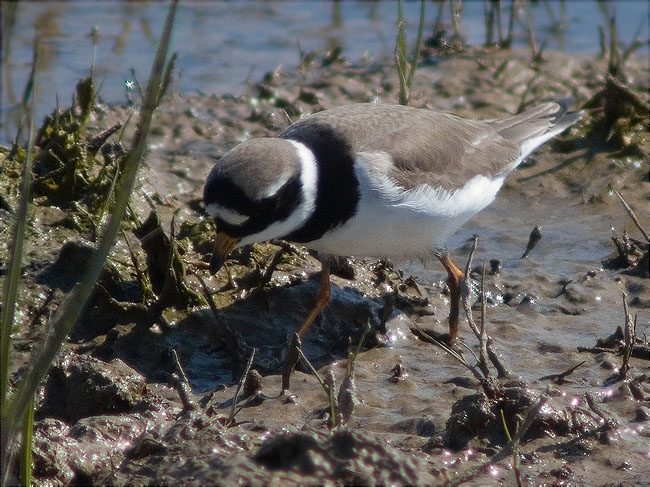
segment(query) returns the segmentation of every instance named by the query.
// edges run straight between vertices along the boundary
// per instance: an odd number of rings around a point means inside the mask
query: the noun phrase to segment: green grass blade
[[[27,153],[23,168],[22,184],[18,206],[15,216],[15,223],[11,245],[9,249],[9,261],[3,289],[3,305],[0,311],[0,403],[3,414],[6,408],[10,358],[10,338],[15,314],[15,310],[21,271],[27,225],[31,186],[31,172],[33,156],[34,136],[34,130],[33,123],[30,123],[29,140]]]
[[[131,195],[134,187],[138,170],[145,151],[151,122],[159,96],[161,81],[170,42],[178,1],[173,0],[170,5],[166,21],[151,72],[132,148],[126,158],[121,179],[117,188],[114,206],[98,246],[90,260],[81,281],[66,298],[53,317],[50,326],[51,332],[45,339],[42,347],[34,359],[31,372],[25,377],[16,394],[2,412],[2,464],[3,472],[7,472],[8,460],[5,454],[7,446],[12,444],[18,427],[16,419],[20,420],[25,412],[31,399],[59,351],[64,340],[72,329],[83,309],[88,298],[93,290],[107,257],[117,237]]]
[[[34,412],[34,398],[33,396],[29,403],[24,417],[21,453],[20,470],[20,485],[28,487],[31,485],[32,473],[32,442],[33,434]]]
[[[412,85],[423,40],[425,16],[425,1],[421,0],[418,33],[414,53],[410,61],[407,56],[407,46],[405,29],[406,25],[403,9],[403,0],[397,1],[397,29],[395,49],[395,63],[400,85],[399,90],[399,103],[402,105],[408,105],[410,98],[412,89]]]
[[[409,99],[410,97],[411,88],[417,65],[423,40],[424,25],[425,17],[425,1],[421,0],[420,14],[418,32],[415,49],[411,63],[410,70],[408,78],[409,92]]]

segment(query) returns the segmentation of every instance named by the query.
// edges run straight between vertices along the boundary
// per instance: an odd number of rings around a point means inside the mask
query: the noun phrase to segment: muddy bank
[[[472,277],[479,283],[485,261],[486,326],[498,361],[486,361],[478,376],[425,338],[444,332],[448,305],[443,273],[435,263],[387,263],[354,257],[342,263],[333,278],[333,301],[302,345],[305,353],[339,398],[340,429],[331,430],[332,404],[314,375],[303,365],[293,378],[291,396],[280,396],[279,373],[289,337],[311,307],[317,287],[319,263],[303,248],[280,244],[257,245],[228,262],[229,273],[207,274],[211,230],[202,213],[200,199],[204,179],[215,159],[244,138],[274,134],[302,115],[346,102],[396,101],[397,80],[392,64],[352,64],[338,58],[317,58],[297,72],[273,71],[241,97],[171,96],[156,118],[148,162],[132,201],[132,214],[83,317],[54,366],[38,400],[35,448],[35,476],[41,483],[190,484],[292,482],[356,484],[440,484],[462,480],[480,483],[543,483],[642,483],[647,473],[650,397],[650,364],[646,339],[650,317],[646,243],[612,191],[619,190],[646,228],[650,228],[647,117],[628,102],[608,127],[600,91],[625,99],[605,78],[605,61],[550,53],[541,68],[531,69],[525,53],[482,49],[443,60],[430,55],[418,71],[412,103],[478,118],[497,117],[543,99],[571,96],[593,108],[575,130],[537,152],[510,178],[494,205],[468,223],[450,243],[450,252],[463,263],[468,255],[467,238],[476,232],[480,238]],[[24,269],[21,321],[14,334],[15,382],[29,365],[29,355],[47,329],[47,317],[77,281],[101,222],[101,188],[110,187],[120,149],[114,134],[101,144],[72,192],[69,180],[53,178],[51,160],[41,159],[29,250]],[[90,114],[86,138],[126,121],[133,107],[108,107],[97,103]],[[11,226],[15,189],[11,163],[3,159],[4,202],[0,222],[3,234]],[[625,378],[621,378],[625,339],[624,293],[637,329]],[[648,93],[648,66],[631,62],[626,71],[632,93]],[[254,349],[253,367],[262,382],[250,382],[232,413],[236,386]],[[538,407],[518,448],[517,466],[501,451]],[[466,325],[462,327],[463,356],[473,366],[480,344]],[[360,340],[368,323],[370,327],[354,366],[354,381],[349,381],[348,350]],[[525,259],[521,259],[533,227],[540,225],[542,238]],[[78,149],[78,161],[88,162],[86,149]],[[611,239],[611,225],[617,230],[618,244]],[[473,297],[475,320],[481,312]]]

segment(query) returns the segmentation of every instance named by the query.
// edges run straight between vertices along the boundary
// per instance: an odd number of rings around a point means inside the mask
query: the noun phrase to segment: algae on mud
[[[50,385],[38,402],[35,454],[38,481],[128,484],[134,483],[339,482],[452,483],[471,474],[474,482],[513,482],[510,460],[500,460],[492,471],[475,471],[508,444],[499,414],[502,410],[511,433],[540,395],[549,399],[518,450],[525,482],[641,482],[645,477],[650,382],[647,357],[631,356],[629,380],[607,382],[622,364],[620,334],[608,347],[593,338],[609,336],[624,319],[619,291],[626,290],[631,314],[638,314],[637,337],[647,331],[648,280],[619,268],[601,270],[599,262],[615,251],[610,239],[609,223],[637,238],[636,230],[608,188],[620,189],[647,229],[645,166],[636,167],[605,143],[592,150],[575,141],[589,131],[583,127],[556,150],[543,149],[510,181],[493,208],[478,216],[456,240],[475,230],[483,234],[475,261],[500,260],[500,273],[485,273],[487,327],[496,353],[518,379],[497,381],[500,394],[487,401],[477,380],[467,370],[411,332],[414,320],[422,329],[439,329],[448,304],[440,271],[411,265],[415,280],[404,269],[352,258],[348,270],[333,278],[333,304],[302,344],[322,375],[333,374],[340,385],[347,375],[348,336],[360,337],[368,320],[376,331],[384,323],[387,337],[383,346],[365,346],[355,360],[356,405],[345,430],[327,431],[329,402],[313,376],[297,372],[295,403],[272,395],[281,388],[277,374],[288,337],[313,300],[317,261],[301,249],[278,254],[278,245],[258,245],[229,262],[230,273],[204,278],[218,309],[219,321],[207,309],[164,309],[158,319],[138,324],[126,310],[145,305],[138,275],[147,273],[143,251],[122,239],[104,272],[108,277],[85,316],[90,332],[80,343],[69,343]],[[186,287],[201,289],[193,274],[206,275],[209,224],[195,209],[203,178],[215,158],[244,137],[270,134],[288,123],[284,110],[296,115],[351,101],[394,100],[398,84],[391,64],[313,63],[299,74],[278,71],[241,98],[172,97],[154,122],[159,134],[131,208],[142,221],[154,208],[166,230],[173,214],[179,223],[178,246],[185,246]],[[516,110],[522,101],[573,94],[581,105],[607,86],[604,61],[546,53],[547,67],[533,73],[526,54],[493,50],[469,50],[434,67],[420,67],[411,102],[422,107],[428,104],[478,118]],[[83,257],[83,245],[63,243],[93,235],[89,227],[61,229],[55,224],[75,209],[36,205],[34,226],[43,238],[24,269],[27,301],[23,309],[28,318],[34,317],[56,278],[84,265],[65,256]],[[253,348],[259,349],[252,368],[263,373],[261,394],[239,411],[229,428],[220,418],[233,408],[234,387]],[[54,401],[66,387],[64,370],[70,385],[90,379],[89,390],[109,399],[86,404],[86,411],[68,410],[70,404]],[[171,349],[187,374],[198,410],[187,412],[168,378],[178,371]],[[125,121],[128,108],[103,107],[89,118],[88,133]],[[44,325],[42,316],[17,330],[15,347],[29,347]],[[541,222],[545,236],[525,260],[520,259],[532,227]],[[648,68],[632,62],[626,72],[637,73],[629,89],[643,94]],[[97,311],[110,297],[124,307],[114,322]],[[649,141],[635,122],[625,128],[646,155]],[[478,354],[480,342],[461,331],[468,346]],[[583,365],[558,382],[551,379],[583,361]],[[280,255],[269,281],[261,280],[276,255]],[[56,306],[62,296],[57,290],[45,309]],[[95,462],[77,453],[91,447]],[[127,400],[118,385],[136,391]],[[467,251],[455,243],[450,252],[463,254]],[[2,212],[0,224],[4,227],[11,215]],[[261,84],[275,95],[262,97]],[[199,113],[202,129],[194,130]]]

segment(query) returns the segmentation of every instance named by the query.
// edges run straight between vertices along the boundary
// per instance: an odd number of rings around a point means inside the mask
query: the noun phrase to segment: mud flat
[[[444,60],[427,55],[417,73],[411,103],[478,118],[497,117],[541,100],[571,96],[586,110],[582,124],[533,155],[510,179],[493,206],[468,223],[450,244],[450,251],[461,263],[467,259],[471,234],[480,235],[471,276],[483,285],[484,320],[476,293],[471,301],[474,320],[488,331],[489,348],[463,324],[461,355],[469,367],[431,341],[444,331],[448,304],[443,273],[434,262],[394,263],[353,257],[341,262],[333,279],[333,299],[318,325],[304,339],[303,350],[331,391],[329,395],[304,363],[294,375],[290,396],[280,396],[279,372],[289,337],[310,308],[317,288],[318,262],[303,248],[279,242],[255,246],[228,262],[229,273],[207,275],[211,230],[200,203],[203,180],[217,158],[244,138],[274,134],[302,115],[348,102],[396,102],[398,82],[391,62],[354,64],[336,57],[317,57],[294,72],[272,71],[240,97],[169,96],[156,116],[147,167],[142,171],[130,218],[87,308],[52,369],[37,401],[34,454],[36,480],[43,485],[98,484],[230,484],[234,483],[393,484],[501,483],[614,485],[647,483],[650,436],[650,355],[647,338],[650,316],[647,243],[613,191],[619,191],[646,229],[650,228],[648,164],[648,65],[629,60],[624,85],[606,77],[606,62],[595,58],[546,53],[544,63],[532,69],[523,51],[467,50]],[[77,139],[83,179],[66,180],[44,150],[36,163],[36,183],[20,303],[20,320],[13,335],[14,385],[29,368],[29,357],[47,330],[47,318],[79,278],[102,220],[103,202],[120,158],[119,130],[103,139],[97,134],[126,121],[135,107],[112,107],[96,103],[83,139]],[[3,148],[1,233],[12,226],[19,163]],[[521,258],[533,227],[540,225],[543,237],[525,260]],[[255,349],[251,370],[239,395],[235,391]],[[43,146],[57,137],[55,129],[40,133]],[[364,337],[352,367],[348,353]],[[629,335],[636,320],[636,338]]]

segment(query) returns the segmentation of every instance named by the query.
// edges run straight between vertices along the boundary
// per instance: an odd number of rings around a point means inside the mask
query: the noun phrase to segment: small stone
[[[262,375],[258,371],[253,369],[249,373],[244,384],[243,391],[243,397],[246,398],[260,391],[263,387],[262,379]]]
[[[650,419],[650,408],[647,407],[642,405],[639,405],[636,410],[635,419],[636,422],[642,422],[649,421]]]
[[[116,414],[129,411],[141,400],[145,385],[145,379],[119,359],[107,363],[90,356],[79,355],[71,351],[64,352],[51,370],[45,389],[45,402],[47,409],[44,413],[73,423],[85,417],[107,414]]]

